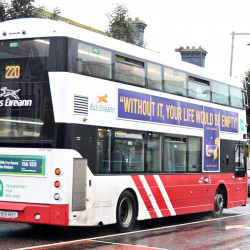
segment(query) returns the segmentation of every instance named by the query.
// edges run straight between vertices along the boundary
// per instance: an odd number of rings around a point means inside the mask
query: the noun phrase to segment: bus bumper
[[[51,225],[68,226],[69,218],[69,210],[68,205],[41,204],[20,203],[8,202],[0,202],[0,221],[7,221],[20,222],[29,223],[46,224]]]

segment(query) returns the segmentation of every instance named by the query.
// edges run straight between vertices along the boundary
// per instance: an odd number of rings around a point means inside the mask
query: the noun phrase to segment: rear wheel
[[[120,196],[118,200],[116,213],[117,223],[117,227],[119,231],[124,232],[130,231],[133,227],[136,221],[137,215],[137,203],[133,194],[129,191],[124,191]]]
[[[215,195],[214,202],[214,212],[213,210],[212,215],[216,217],[221,215],[223,211],[224,205],[224,198],[222,190],[219,188],[218,188]]]
[[[250,185],[248,185],[248,197],[250,197]]]

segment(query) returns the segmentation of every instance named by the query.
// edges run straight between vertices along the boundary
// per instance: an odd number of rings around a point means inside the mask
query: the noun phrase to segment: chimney
[[[144,31],[147,26],[144,21],[140,20],[137,16],[134,21],[133,21],[137,28],[137,37],[138,43],[139,43],[143,44],[144,40]]]
[[[205,59],[207,52],[200,46],[199,48],[195,48],[195,46],[192,46],[191,50],[188,46],[185,48],[181,47],[175,50],[176,51],[181,53],[182,60],[186,62],[194,64],[201,67],[205,67]]]

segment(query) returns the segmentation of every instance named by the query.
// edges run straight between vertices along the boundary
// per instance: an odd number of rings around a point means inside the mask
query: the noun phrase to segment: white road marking
[[[45,245],[35,246],[22,248],[14,249],[12,250],[19,250],[36,249],[49,247],[53,247],[53,246],[57,247],[65,245],[69,245],[79,243],[83,243],[86,241],[91,241],[93,242],[98,240],[99,239],[103,239],[111,237],[115,237],[127,235],[132,234],[136,234],[145,232],[149,232],[166,229],[180,227],[190,225],[200,224],[207,223],[213,221],[225,220],[226,219],[240,217],[248,215],[250,215],[250,213],[247,213],[243,214],[231,216],[229,216],[218,218],[210,219],[201,221],[185,223],[176,225],[160,227],[155,228],[129,232],[109,235],[96,237],[84,239],[79,240],[69,241],[57,243]],[[120,243],[115,243],[118,244]]]

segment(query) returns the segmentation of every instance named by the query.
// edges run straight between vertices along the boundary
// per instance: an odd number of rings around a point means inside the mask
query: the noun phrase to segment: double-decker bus
[[[216,215],[221,214],[223,209],[247,205],[247,178],[245,161],[247,148],[246,131],[246,113],[244,107],[244,90],[242,84],[238,81],[208,72],[203,68],[182,62],[175,64],[157,53],[61,22],[43,19],[28,18],[7,21],[0,24],[0,199],[0,220],[18,222],[70,226],[91,226],[116,224],[119,230],[124,232],[132,229],[136,221],[154,218],[209,211]]]

